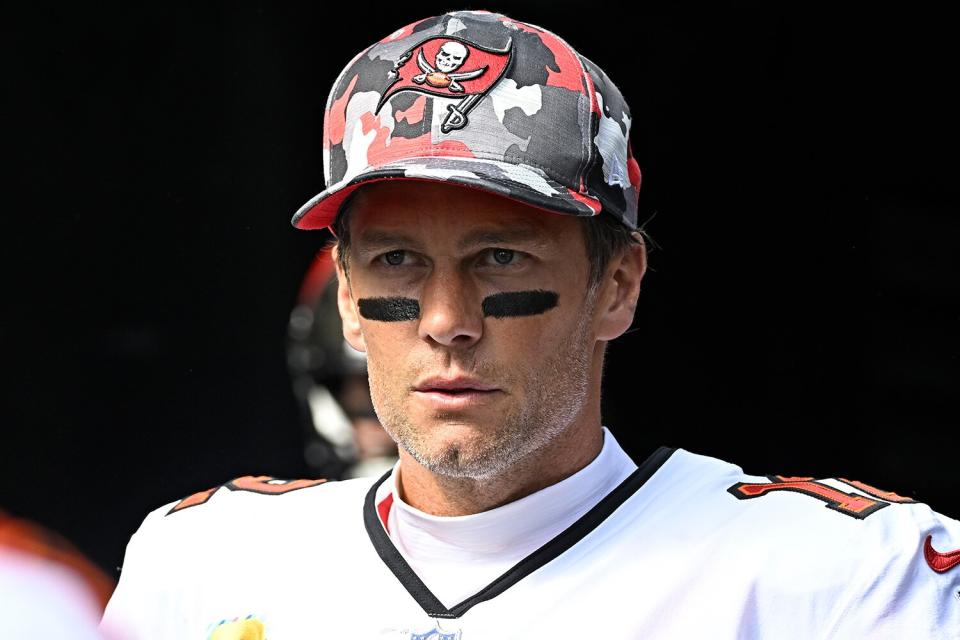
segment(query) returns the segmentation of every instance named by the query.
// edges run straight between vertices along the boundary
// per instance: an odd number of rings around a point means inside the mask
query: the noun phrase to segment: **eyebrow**
[[[457,243],[462,250],[480,245],[523,244],[538,246],[546,245],[547,241],[541,229],[532,225],[523,225],[504,229],[505,228],[480,229],[470,232]]]
[[[524,244],[536,246],[543,246],[548,243],[539,227],[532,225],[521,225],[510,228],[483,228],[472,231],[459,240],[458,247],[462,250],[478,246],[485,246],[507,244]],[[360,250],[370,252],[400,246],[410,247],[416,249],[420,247],[420,242],[408,235],[400,232],[369,229],[361,232],[356,243]]]
[[[398,246],[411,246],[415,248],[420,244],[415,239],[408,235],[396,232],[372,229],[362,231],[356,241],[356,245],[366,251],[374,251],[386,248],[394,248]]]

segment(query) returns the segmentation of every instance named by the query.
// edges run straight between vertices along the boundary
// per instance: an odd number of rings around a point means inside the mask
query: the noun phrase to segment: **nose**
[[[430,342],[444,346],[460,349],[470,348],[478,342],[482,334],[483,326],[480,302],[476,300],[476,290],[470,280],[452,269],[436,269],[427,279],[421,297],[421,314],[418,332],[421,338]]]

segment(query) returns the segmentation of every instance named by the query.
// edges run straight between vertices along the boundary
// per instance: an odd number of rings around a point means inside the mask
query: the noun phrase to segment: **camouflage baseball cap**
[[[394,32],[355,57],[336,79],[326,106],[323,139],[323,154],[326,189],[302,206],[293,217],[293,225],[304,230],[330,226],[349,195],[364,184],[391,179],[441,181],[492,192],[547,210],[579,216],[594,216],[604,210],[631,229],[636,228],[640,170],[632,154],[629,139],[631,115],[623,96],[602,70],[550,31],[486,11],[457,11],[415,22]]]

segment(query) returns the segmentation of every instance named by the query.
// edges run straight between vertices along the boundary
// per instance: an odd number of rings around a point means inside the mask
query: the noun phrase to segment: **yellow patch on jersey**
[[[265,631],[263,623],[259,620],[250,618],[239,620],[225,621],[218,625],[209,636],[209,640],[266,640]]]

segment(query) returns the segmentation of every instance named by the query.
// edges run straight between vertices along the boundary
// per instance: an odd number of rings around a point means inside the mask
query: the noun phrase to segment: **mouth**
[[[418,382],[413,386],[413,394],[415,398],[433,408],[447,410],[465,409],[474,406],[485,404],[504,392],[494,385],[477,379],[466,377],[431,377]]]

